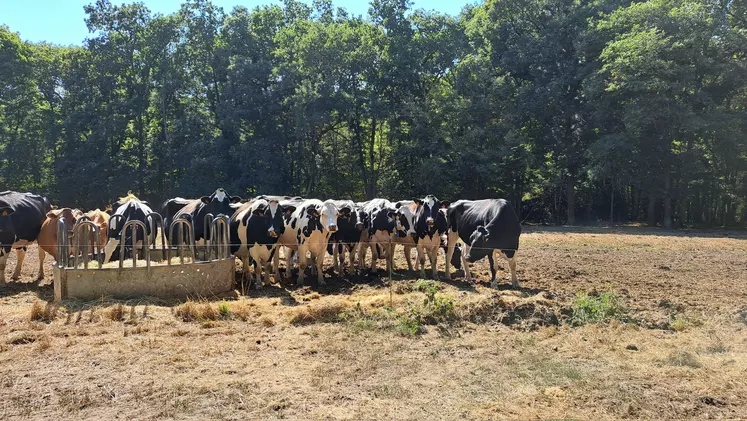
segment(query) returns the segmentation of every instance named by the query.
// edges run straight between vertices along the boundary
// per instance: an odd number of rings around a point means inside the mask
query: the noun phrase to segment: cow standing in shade
[[[244,275],[248,273],[248,265],[250,258],[253,263],[255,276],[255,288],[260,289],[262,285],[262,269],[264,269],[264,282],[269,284],[269,265],[274,256],[278,251],[276,246],[279,239],[285,231],[283,216],[284,209],[277,200],[256,199],[239,207],[230,219],[231,252],[242,260],[244,271]],[[279,269],[275,267],[276,282],[280,282]]]
[[[515,254],[518,249],[521,230],[520,222],[511,204],[503,199],[486,199],[473,201],[461,200],[451,204],[448,208],[447,215],[449,228],[446,267],[446,276],[450,278],[450,264],[458,239],[464,243],[463,260],[463,267],[466,279],[471,280],[468,263],[476,262],[487,255],[492,275],[490,287],[497,288],[496,271],[494,263],[496,256],[499,252],[508,260],[513,286],[519,288],[516,272]]]
[[[27,245],[38,239],[39,234],[47,214],[52,208],[48,200],[41,196],[28,193],[22,193],[11,191],[0,192],[0,284],[5,284],[5,270],[7,259],[11,249],[15,249],[18,257],[16,267],[12,279],[15,280],[19,279]],[[44,250],[39,247],[39,275],[36,279],[41,280],[43,276],[43,264]]]
[[[424,268],[426,254],[431,262],[432,275],[434,279],[438,279],[437,263],[438,251],[442,243],[442,235],[447,233],[448,225],[445,216],[440,210],[443,207],[448,207],[448,202],[439,202],[434,195],[428,195],[422,199],[416,199],[415,201],[418,205],[415,217],[415,222],[416,238],[421,277],[425,278],[425,272]]]
[[[114,211],[109,221],[108,238],[105,248],[105,263],[110,261],[119,259],[119,245],[120,241],[125,241],[125,253],[133,253],[137,256],[137,252],[148,245],[145,241],[145,236],[141,228],[136,227],[128,228],[125,234],[125,238],[121,238],[122,230],[125,224],[129,221],[133,220],[142,222],[146,227],[146,231],[148,235],[152,235],[151,227],[146,216],[153,212],[148,203],[140,200],[130,192],[128,195],[122,198],[116,203],[112,207]],[[134,231],[135,250],[132,250],[133,232]],[[116,217],[120,215],[123,217]]]
[[[362,204],[364,209],[369,216],[371,223],[369,230],[368,246],[371,250],[372,254],[372,259],[370,269],[373,273],[377,273],[378,270],[377,266],[378,260],[382,258],[386,259],[388,272],[393,272],[393,265],[394,235],[396,228],[396,207],[388,200],[379,198],[371,200]],[[362,258],[365,261],[365,251]]]
[[[285,231],[278,243],[286,247],[286,273],[287,277],[291,276],[293,250],[298,250],[299,272],[297,284],[302,287],[304,280],[304,272],[307,266],[312,265],[312,270],[316,272],[319,284],[324,286],[323,267],[323,260],[327,250],[327,246],[330,236],[337,231],[338,216],[339,212],[333,201],[329,200],[323,202],[317,199],[307,199],[285,220]],[[306,256],[310,253],[310,259]]]

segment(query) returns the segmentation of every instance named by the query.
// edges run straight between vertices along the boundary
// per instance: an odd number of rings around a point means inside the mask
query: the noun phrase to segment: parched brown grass
[[[32,321],[39,321],[48,323],[52,321],[57,317],[58,307],[53,303],[49,302],[42,304],[42,302],[38,299],[33,302],[30,312],[29,319]]]
[[[397,273],[391,282],[360,276],[326,280],[329,285],[294,288],[292,279],[233,299],[163,302],[150,300],[75,302],[48,308],[53,289],[11,283],[0,288],[0,413],[3,419],[271,419],[579,419],[746,419],[747,409],[747,240],[739,233],[685,231],[680,233],[635,228],[537,229],[527,227],[518,256],[519,290],[510,290],[506,262],[498,262],[501,289],[490,290],[487,262],[478,263],[473,271],[479,282],[469,283],[460,280],[432,283],[407,273],[400,247],[397,251]],[[591,302],[611,291],[626,309],[624,317],[604,319],[593,323],[570,323],[580,294]],[[23,273],[30,282],[35,275],[35,254],[30,249]]]

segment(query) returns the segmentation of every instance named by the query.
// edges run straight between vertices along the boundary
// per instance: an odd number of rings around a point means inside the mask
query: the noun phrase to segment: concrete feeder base
[[[133,268],[69,269],[54,267],[54,296],[56,301],[71,299],[93,300],[105,296],[115,298],[129,298],[141,296],[149,296],[163,298],[207,298],[226,293],[234,289],[235,283],[235,265],[234,258],[216,261],[192,263],[181,265],[151,265],[150,271],[144,266]]]

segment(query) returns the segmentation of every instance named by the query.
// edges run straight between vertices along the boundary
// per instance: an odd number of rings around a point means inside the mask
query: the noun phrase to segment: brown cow
[[[43,270],[43,262],[45,258],[44,252],[49,253],[56,261],[57,257],[57,233],[58,221],[60,217],[64,218],[64,222],[66,231],[69,235],[71,234],[77,218],[84,214],[78,209],[63,208],[50,210],[47,214],[47,218],[42,225],[40,233],[37,241],[40,248],[39,254],[40,266],[39,280],[43,279],[44,275]]]
[[[99,209],[95,209],[84,214],[99,228],[100,245],[103,249],[107,242],[108,232],[108,224],[110,216],[107,212]],[[96,245],[94,239],[88,239],[88,246],[85,252],[94,254]]]

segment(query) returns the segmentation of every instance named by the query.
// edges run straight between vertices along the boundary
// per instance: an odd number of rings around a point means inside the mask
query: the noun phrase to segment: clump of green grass
[[[218,311],[221,319],[229,319],[232,317],[232,313],[229,304],[225,301],[224,301],[219,304]]]
[[[413,335],[422,334],[425,330],[425,325],[435,325],[452,322],[457,318],[453,298],[448,296],[438,295],[441,286],[431,281],[419,281],[416,285],[416,289],[424,293],[425,297],[422,304],[418,304],[412,303],[408,305],[403,313],[400,313],[395,322],[395,330],[402,334]]]
[[[592,296],[585,292],[578,293],[577,297],[572,306],[572,313],[571,320],[574,325],[581,325],[603,322],[615,319],[622,320],[627,313],[627,309],[622,302],[619,296],[614,291],[609,291],[596,296]]]

